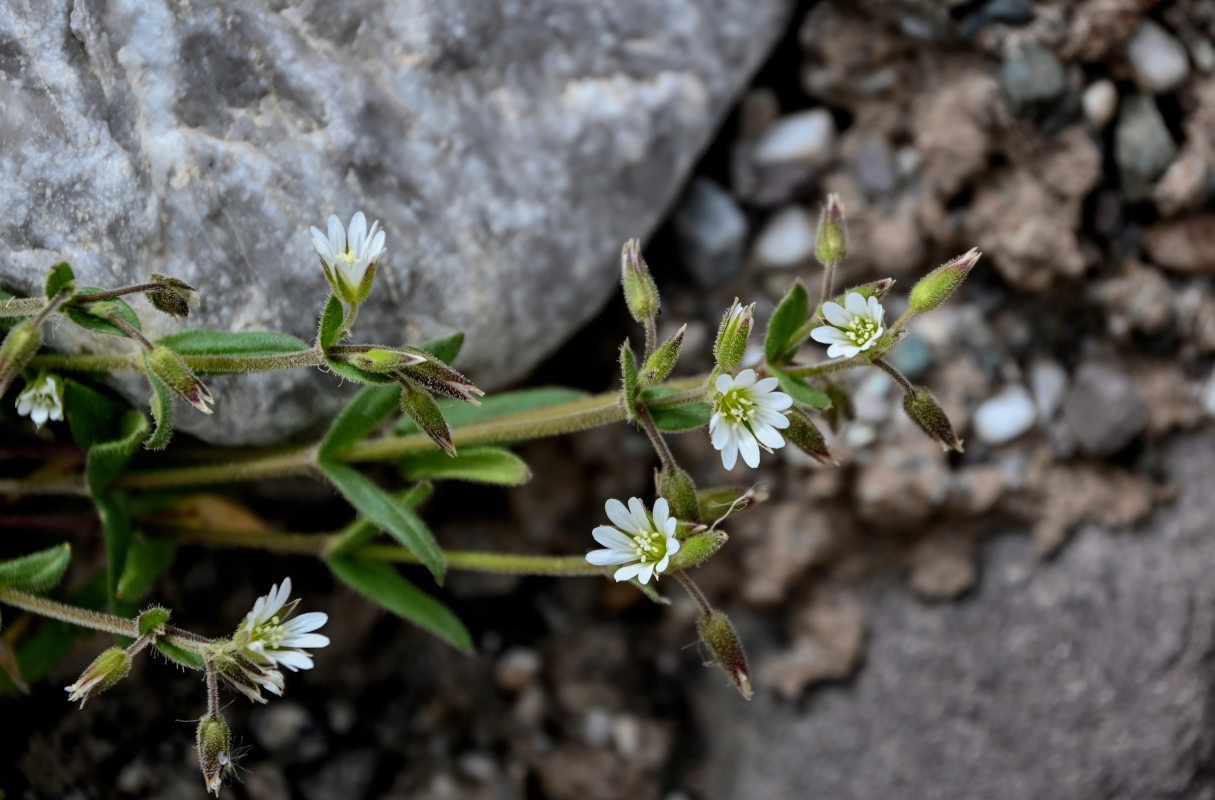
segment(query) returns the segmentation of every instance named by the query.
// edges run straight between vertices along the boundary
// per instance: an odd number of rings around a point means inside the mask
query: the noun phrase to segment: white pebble
[[[1213,371],[1203,390],[1202,399],[1203,408],[1209,417],[1215,420],[1215,371]]]
[[[1031,368],[1029,378],[1035,404],[1040,417],[1045,420],[1050,419],[1061,405],[1068,383],[1068,376],[1064,368],[1055,361],[1038,361]]]
[[[1085,89],[1082,96],[1082,105],[1086,118],[1094,128],[1102,129],[1112,120],[1117,109],[1118,93],[1113,81],[1103,79],[1094,82]]]
[[[789,267],[798,266],[813,257],[815,250],[816,224],[807,211],[799,206],[791,206],[777,213],[770,219],[757,239],[755,246],[755,256],[762,265],[776,267]]]
[[[1189,75],[1189,60],[1184,46],[1159,25],[1148,19],[1144,19],[1127,46],[1127,53],[1138,82],[1143,89],[1157,94],[1169,92],[1179,87]]]
[[[1034,402],[1029,393],[1024,387],[1018,385],[1009,387],[999,394],[983,402],[975,412],[973,422],[976,435],[981,440],[990,444],[1000,444],[1011,441],[1029,430],[1035,422],[1036,412]]]
[[[753,152],[753,159],[760,164],[799,162],[820,166],[830,161],[834,153],[836,136],[834,119],[828,110],[820,108],[787,115],[777,120],[767,127],[760,136]]]

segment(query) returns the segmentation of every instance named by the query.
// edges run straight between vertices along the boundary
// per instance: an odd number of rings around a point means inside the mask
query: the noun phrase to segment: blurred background
[[[851,233],[843,285],[894,276],[888,315],[922,273],[975,245],[985,257],[947,306],[915,320],[892,360],[912,379],[933,389],[966,442],[966,453],[946,455],[902,416],[898,387],[880,370],[848,372],[856,418],[830,435],[842,467],[825,468],[787,447],[753,473],[726,473],[702,433],[672,437],[675,453],[701,483],[761,483],[771,500],[728,521],[729,545],[696,575],[707,596],[731,615],[748,649],[757,696],[746,703],[697,647],[694,605],[665,582],[670,608],[606,581],[451,575],[443,593],[472,630],[479,653],[464,657],[334,584],[325,567],[310,560],[187,547],[153,596],[199,633],[223,634],[270,585],[290,573],[305,608],[328,611],[331,646],[319,652],[314,671],[289,676],[287,698],[256,709],[240,698],[224,712],[244,750],[231,798],[750,800],[754,798],[1215,798],[1215,170],[1215,5],[1201,0],[1023,0],[806,2],[764,5],[681,2],[670,20],[682,73],[641,47],[627,74],[641,86],[660,87],[674,75],[709,73],[702,117],[676,134],[595,128],[632,166],[608,173],[654,227],[645,254],[664,295],[661,335],[688,323],[681,371],[708,369],[717,319],[734,297],[755,301],[762,322],[795,278],[817,291],[814,224],[825,193],[841,194]],[[204,704],[198,679],[144,658],[133,677],[78,712],[61,691],[104,645],[102,637],[84,641],[26,696],[0,696],[0,787],[12,798],[202,798],[190,720]],[[568,554],[587,550],[605,498],[651,494],[652,451],[642,434],[622,426],[521,447],[536,479],[516,490],[441,486],[426,515],[445,547]],[[620,240],[649,230],[611,202],[611,213],[581,216],[599,295],[577,300],[597,316],[565,315],[566,343],[515,385],[567,384],[592,391],[611,390],[619,341],[640,336],[611,287]],[[348,508],[312,483],[282,481],[227,497],[230,512],[284,530],[329,530],[348,522]],[[575,24],[535,47],[596,53],[592,32],[619,24],[606,10],[587,14],[584,46]],[[607,67],[577,88],[588,106],[619,101]],[[85,529],[75,540],[80,569],[103,558],[97,537]],[[576,178],[579,157],[557,147],[550,169]],[[541,2],[499,13],[506,28],[552,4]],[[668,161],[656,187],[636,183],[649,159]],[[458,42],[469,28],[452,2],[449,36]],[[657,26],[663,4],[625,3]],[[510,236],[491,208],[481,236]],[[732,65],[714,62],[714,50],[747,54]]]

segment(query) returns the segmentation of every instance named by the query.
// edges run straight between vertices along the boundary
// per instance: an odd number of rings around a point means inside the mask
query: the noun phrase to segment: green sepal
[[[663,381],[672,371],[678,359],[686,330],[686,324],[655,350],[646,361],[642,369],[642,373],[645,383],[651,384]]]
[[[358,383],[377,385],[388,385],[395,382],[394,378],[388,375],[371,372],[341,361],[326,357],[326,364],[335,374]]]
[[[450,456],[454,457],[457,452],[452,437],[451,429],[435,400],[425,391],[410,383],[404,386],[400,398],[401,409],[406,416],[441,449]]]
[[[330,295],[322,313],[318,330],[318,343],[321,350],[326,351],[340,340],[342,332],[342,324],[345,318],[345,311],[340,299],[335,295]]]
[[[716,530],[708,530],[693,535],[683,540],[680,549],[671,559],[670,571],[699,567],[715,554],[730,539],[724,531]]]
[[[140,613],[137,619],[138,632],[141,637],[163,629],[167,624],[171,616],[170,610],[158,606],[152,606]]]
[[[189,668],[201,670],[205,668],[205,661],[202,655],[193,651],[183,648],[161,637],[153,641],[153,646],[161,653],[172,661]]]
[[[69,564],[71,552],[70,544],[62,543],[55,546],[20,557],[0,562],[0,586],[14,590],[37,593],[51,589],[60,582]]]
[[[695,483],[689,474],[678,466],[660,468],[657,475],[658,494],[668,501],[672,516],[682,522],[699,523],[701,519]]]
[[[144,441],[144,447],[149,450],[162,450],[167,446],[172,437],[174,429],[175,401],[175,396],[164,381],[149,369],[145,372],[152,389],[152,396],[150,400],[150,406],[155,424],[155,428],[151,435]]]
[[[637,398],[639,390],[639,378],[635,355],[628,340],[621,345],[619,359],[621,367],[622,379],[622,399],[630,420],[634,419],[637,414]]]

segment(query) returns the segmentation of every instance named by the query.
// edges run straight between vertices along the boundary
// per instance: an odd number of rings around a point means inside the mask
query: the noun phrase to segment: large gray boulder
[[[360,315],[356,338],[387,343],[416,342],[462,329],[469,339],[459,365],[485,387],[521,377],[600,307],[614,287],[619,246],[653,228],[726,109],[778,34],[788,11],[788,0],[535,0],[521,4],[471,0],[368,0],[291,4],[226,0],[199,4],[130,0],[102,3],[39,0],[5,7],[0,25],[0,284],[35,292],[50,264],[67,258],[85,283],[105,287],[137,282],[153,271],[176,275],[205,291],[204,305],[189,324],[233,330],[272,329],[310,338],[327,288],[309,242],[308,226],[362,209],[388,231],[388,248],[372,298]],[[214,419],[182,413],[182,426],[218,442],[272,441],[297,433],[331,415],[341,398],[335,380],[300,371],[212,382],[220,406]],[[64,347],[128,347],[116,338],[92,343],[63,325],[55,332]],[[148,312],[152,335],[177,330],[179,323]]]
[[[703,692],[698,701],[710,739],[711,800],[763,798],[982,798],[986,800],[1192,798],[1215,797],[1215,579],[1214,495],[1215,438],[1210,433],[1174,442],[1159,459],[1179,493],[1175,505],[1158,513],[1142,531],[1116,533],[1089,526],[1053,560],[1042,564],[1027,535],[997,536],[985,555],[981,583],[972,595],[958,602],[925,605],[895,581],[873,586],[869,598],[872,626],[866,661],[852,683],[818,690],[799,708],[762,693],[751,707],[714,700],[714,691]]]

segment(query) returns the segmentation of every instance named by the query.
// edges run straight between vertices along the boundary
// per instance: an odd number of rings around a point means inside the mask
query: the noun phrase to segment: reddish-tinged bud
[[[981,256],[979,249],[973,248],[966,253],[953,259],[922,278],[913,288],[909,297],[910,306],[917,314],[933,310],[948,298],[966,278]]]
[[[957,436],[950,421],[938,402],[928,389],[916,386],[914,392],[905,394],[903,406],[907,416],[945,449],[963,452],[962,442]]]
[[[161,345],[143,353],[145,369],[158,377],[177,395],[205,414],[211,414],[214,399],[208,388],[194,373],[179,354],[167,346]]]
[[[630,238],[623,246],[621,260],[621,279],[627,306],[634,320],[643,324],[657,315],[660,307],[660,297],[655,283],[648,267],[641,254],[639,240]]]
[[[700,618],[697,626],[700,637],[711,653],[714,661],[727,675],[745,699],[751,699],[752,689],[746,657],[740,640],[727,616],[718,610],[712,610]]]
[[[839,462],[831,452],[822,434],[802,409],[795,406],[786,413],[790,426],[783,432],[787,439],[816,460],[825,465],[838,466]]]
[[[845,258],[847,253],[847,232],[843,204],[837,193],[829,194],[820,214],[816,240],[816,256],[822,265],[837,264]]]

